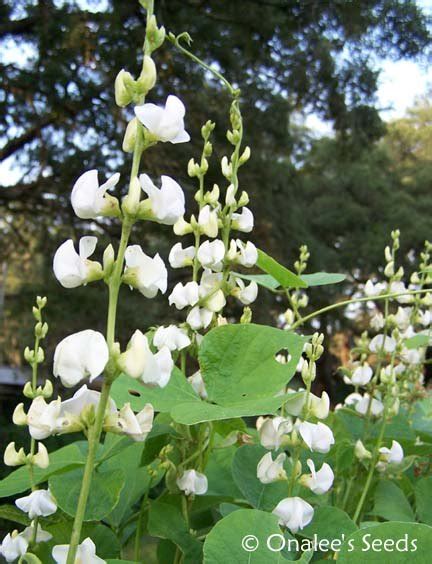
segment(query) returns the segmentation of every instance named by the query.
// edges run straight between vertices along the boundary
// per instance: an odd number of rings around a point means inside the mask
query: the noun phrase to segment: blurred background
[[[432,72],[429,68],[432,50],[432,0],[157,0],[157,21],[176,34],[187,30],[193,38],[192,50],[241,88],[247,145],[252,146],[252,159],[241,171],[241,187],[249,192],[257,223],[251,240],[290,268],[301,244],[307,244],[311,253],[309,271],[345,272],[346,283],[310,291],[311,308],[315,309],[353,294],[360,283],[379,273],[391,229],[398,228],[402,231],[401,261],[408,270],[413,269],[425,239],[432,236]],[[3,434],[11,434],[8,417],[25,374],[21,350],[32,341],[33,320],[30,312],[36,294],[49,296],[46,313],[50,328],[47,344],[48,371],[56,343],[68,334],[88,327],[104,331],[106,298],[102,285],[65,291],[54,279],[51,268],[53,253],[61,241],[91,233],[99,236],[99,249],[119,237],[119,225],[106,221],[86,223],[74,216],[69,199],[74,180],[85,171],[97,167],[101,180],[117,170],[123,174],[120,190],[124,192],[131,159],[120,150],[129,113],[115,106],[113,83],[121,67],[138,75],[145,18],[137,0],[0,0],[0,391]],[[229,101],[220,84],[167,43],[155,54],[160,79],[149,100],[161,104],[170,92],[179,96],[187,106],[186,125],[193,142],[181,145],[163,144],[145,154],[144,169],[151,175],[170,174],[183,186],[190,204],[196,188],[185,172],[188,159],[201,153],[200,127],[208,118],[216,122],[214,159],[208,177],[209,186],[221,181],[219,161],[229,148],[225,139]],[[320,318],[320,328],[326,331],[328,350],[316,384],[338,394],[335,371],[344,360],[353,337],[364,328],[364,311],[360,308],[347,317],[339,309]],[[119,316],[119,338],[124,344],[134,329],[183,319],[162,299],[148,300],[124,287]],[[140,243],[149,254],[159,253],[166,259],[174,240],[171,228],[147,223],[135,231],[132,243]],[[253,309],[255,322],[274,323],[287,306],[263,290]],[[171,287],[188,273],[170,272]]]

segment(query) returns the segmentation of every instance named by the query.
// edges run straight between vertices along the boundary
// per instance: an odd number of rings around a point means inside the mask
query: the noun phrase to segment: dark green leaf
[[[284,288],[302,288],[307,287],[307,283],[298,276],[279,263],[260,249],[258,249],[258,257],[257,266],[263,271],[270,275]]]

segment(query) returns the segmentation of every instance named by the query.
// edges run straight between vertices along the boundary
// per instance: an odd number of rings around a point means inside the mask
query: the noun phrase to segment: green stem
[[[138,519],[136,532],[135,537],[134,556],[134,560],[138,562],[140,561],[140,556],[141,540],[144,527],[144,517],[148,507],[148,496],[151,485],[150,481],[149,487],[144,496],[141,506]]]
[[[360,498],[358,503],[353,517],[353,521],[357,523],[358,520],[363,508],[364,503],[369,492],[375,469],[376,464],[378,460],[379,454],[379,450],[381,443],[383,439],[384,433],[386,426],[386,418],[387,414],[385,409],[383,415],[383,420],[381,426],[380,432],[376,443],[374,449],[372,456],[369,470],[367,478]]]
[[[400,296],[407,295],[414,295],[428,293],[432,291],[429,289],[425,289],[423,290],[409,291],[401,293],[395,293],[379,295],[380,296],[368,297],[356,298],[342,301],[325,307],[315,311],[303,317],[293,324],[290,330],[293,330],[307,321],[329,311],[355,303],[358,303],[370,301],[375,301],[383,299],[387,299],[396,298]]]

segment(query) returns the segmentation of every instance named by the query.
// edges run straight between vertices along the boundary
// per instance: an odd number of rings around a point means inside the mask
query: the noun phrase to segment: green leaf
[[[317,272],[312,274],[303,274],[299,277],[307,284],[308,287],[328,285],[340,283],[346,279],[346,275],[338,273]]]
[[[21,524],[27,526],[30,524],[30,520],[25,513],[24,513],[15,506],[6,504],[4,505],[0,505],[0,519],[2,519]]]
[[[205,473],[208,479],[208,490],[206,495],[211,496],[221,496],[234,499],[238,498],[242,495],[233,478],[232,469],[233,459],[237,451],[236,445],[221,449],[215,449],[210,455],[206,468]]]
[[[374,499],[374,505],[373,509],[370,513],[381,517],[389,521],[394,521],[411,522],[415,521],[414,514],[412,509],[402,490],[390,480],[380,480],[375,490]]]
[[[432,476],[430,476],[419,479],[415,486],[416,509],[418,518],[420,521],[429,525],[432,525]]]
[[[27,553],[21,557],[19,561],[19,564],[42,564],[41,560],[38,557],[31,553]]]
[[[104,472],[97,471],[93,473],[89,497],[86,508],[85,517],[85,521],[101,520],[111,512],[119,501],[121,491],[125,483],[124,473],[120,470],[112,470]],[[49,480],[50,489],[56,500],[58,505],[63,511],[69,515],[74,516],[76,509],[81,488],[83,473],[83,468],[78,468],[63,474],[52,476]]]
[[[226,564],[230,563],[243,564],[280,564],[287,561],[283,559],[280,552],[273,552],[266,547],[267,539],[273,534],[281,535],[277,517],[269,513],[253,509],[240,509],[229,514],[218,522],[207,536],[204,545],[204,564]],[[251,549],[257,546],[256,550],[246,551],[241,544],[246,542],[248,536]]]
[[[149,513],[148,530],[150,535],[165,539],[169,539],[181,549],[184,555],[184,564],[195,564],[202,561],[202,545],[189,533],[189,529],[179,508],[172,504],[160,501],[156,501],[151,504]]]
[[[287,485],[286,481],[282,481],[269,484],[264,484],[257,478],[256,471],[259,460],[268,452],[262,447],[258,445],[245,445],[237,449],[232,464],[232,473],[234,481],[246,500],[256,508],[271,511],[276,507],[280,500],[287,496]]]
[[[280,287],[280,283],[276,280],[271,275],[265,274],[251,275],[247,275],[239,273],[233,273],[234,276],[241,278],[248,281],[254,281],[259,285],[273,291]]]
[[[176,422],[188,425],[193,425],[201,422],[223,420],[240,417],[254,416],[272,414],[284,403],[286,406],[286,412],[290,413],[290,404],[296,403],[305,393],[299,392],[276,397],[262,398],[237,402],[224,406],[209,403],[204,401],[184,403],[179,405],[172,409],[171,414],[173,418]]]
[[[426,334],[420,333],[404,340],[404,344],[407,349],[416,349],[428,346],[430,341],[430,336]]]
[[[430,556],[432,552],[432,528],[423,524],[392,522],[388,522],[361,529],[350,535],[345,541],[338,556],[337,564],[390,564],[427,564],[430,560]]]
[[[34,477],[36,485],[43,482],[53,475],[62,472],[81,466],[85,464],[85,458],[78,445],[74,443],[61,448],[49,454],[50,464],[47,469],[34,468]],[[0,481],[0,497],[8,497],[27,490],[31,488],[29,472],[27,467],[21,467],[13,472],[4,479]]]
[[[311,523],[300,532],[301,535],[308,538],[314,538],[315,534],[318,540],[325,539],[331,540],[340,538],[342,534],[348,536],[358,529],[355,524],[347,514],[339,508],[330,506],[323,506],[315,508],[313,519]]]
[[[298,276],[279,263],[260,249],[258,249],[258,255],[257,266],[263,271],[270,275],[284,288],[302,288],[307,287],[307,283]]]
[[[199,353],[199,361],[203,378],[205,382],[209,400],[224,406],[249,400],[271,396],[279,392],[290,380],[294,374],[305,343],[307,339],[294,333],[262,325],[250,324],[232,324],[214,328],[203,339]],[[275,360],[275,355],[282,350],[287,350],[291,358],[287,364],[281,364]]]
[[[426,438],[425,439],[430,441],[432,434],[432,395],[430,395],[425,398],[419,401],[414,404],[414,411],[412,415],[412,429],[418,434]]]
[[[128,401],[134,410],[138,411],[142,409],[146,403],[151,403],[156,411],[168,412],[179,403],[197,401],[201,401],[190,384],[187,381],[184,375],[176,366],[173,371],[169,382],[166,387],[162,388],[156,387],[147,387],[139,381],[124,375],[116,379],[112,388],[111,395],[118,405],[122,405]]]

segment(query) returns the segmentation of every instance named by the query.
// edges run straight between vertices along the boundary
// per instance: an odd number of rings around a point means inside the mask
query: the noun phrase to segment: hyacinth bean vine
[[[45,361],[43,342],[48,330],[44,312],[50,310],[46,297],[38,297],[33,309],[35,342],[23,354],[33,373],[14,412],[13,423],[27,428],[31,439],[5,448],[4,463],[16,469],[0,483],[0,495],[15,501],[0,507],[0,517],[17,524],[2,540],[0,553],[7,562],[48,563],[158,562],[162,563],[279,562],[283,551],[284,560],[305,562],[336,558],[343,563],[363,560],[362,530],[378,542],[390,539],[395,547],[401,535],[409,532],[409,549],[425,557],[432,548],[431,477],[432,435],[430,420],[432,401],[423,383],[431,330],[431,245],[427,241],[408,283],[398,261],[400,233],[393,230],[380,279],[366,281],[350,298],[311,312],[309,303],[317,286],[343,282],[343,274],[307,273],[309,253],[304,245],[291,272],[252,243],[254,222],[247,192],[241,186],[241,170],[252,154],[244,144],[240,91],[190,51],[188,33],[174,36],[157,23],[152,0],[140,0],[147,15],[141,74],[136,78],[123,68],[115,80],[115,100],[129,118],[122,145],[132,162],[128,181],[115,172],[103,182],[96,170],[83,171],[71,189],[71,203],[77,217],[90,221],[104,216],[122,224],[120,241],[101,250],[95,235],[62,242],[53,259],[53,274],[61,285],[69,290],[89,283],[108,286],[106,333],[86,328],[63,339],[56,347],[52,368],[53,380],[39,381],[38,366]],[[193,210],[186,210],[183,188],[169,174],[153,179],[146,171],[142,156],[162,143],[186,143],[190,140],[184,103],[172,93],[162,102],[153,96],[157,75],[157,49],[166,41],[219,79],[231,97],[226,155],[220,160],[221,183],[208,186],[207,175],[213,151],[212,134],[217,124],[209,120],[201,128],[202,150],[184,165],[196,189]],[[312,391],[324,352],[325,328],[319,324],[320,314],[342,307],[351,315],[363,315],[365,328],[338,374],[350,393],[332,410],[328,393]],[[184,315],[180,324],[165,323],[132,334],[126,348],[119,346],[116,320],[122,284],[143,295],[143,301],[167,295],[170,306]],[[156,222],[179,237],[166,259],[129,242],[134,225],[146,221]],[[252,323],[252,306],[260,292],[270,291],[287,304],[273,327]],[[43,443],[49,436],[73,434],[77,440],[51,453]],[[224,317],[224,307],[232,299],[243,307],[239,321]],[[172,286],[168,283],[170,269],[183,269],[185,281]],[[53,398],[55,384],[74,389],[69,399]],[[374,556],[388,562],[388,551]],[[305,332],[310,321],[319,331]],[[120,199],[121,188],[128,185],[126,195]]]

